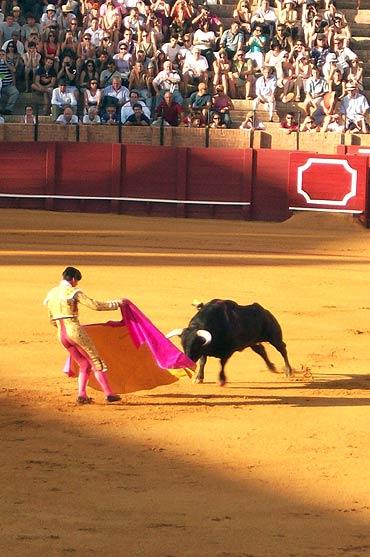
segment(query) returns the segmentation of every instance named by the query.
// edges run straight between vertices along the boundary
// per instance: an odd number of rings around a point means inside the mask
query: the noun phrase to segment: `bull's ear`
[[[199,302],[199,301],[195,299],[194,301],[193,299],[192,306],[193,306],[197,308],[199,311],[204,305],[204,303],[203,302]]]

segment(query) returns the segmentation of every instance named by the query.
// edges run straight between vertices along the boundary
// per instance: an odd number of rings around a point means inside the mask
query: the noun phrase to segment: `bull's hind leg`
[[[204,370],[207,359],[207,356],[203,355],[200,359],[199,371],[198,372],[194,379],[194,382],[197,383],[203,383],[204,379]]]
[[[288,377],[292,375],[292,368],[288,359],[286,345],[281,338],[278,341],[274,342],[275,341],[270,341],[271,344],[279,351],[282,356],[284,360],[285,366],[285,375]]]
[[[274,364],[269,360],[267,353],[263,345],[261,344],[256,344],[251,346],[251,349],[263,358],[267,366],[270,371],[275,372],[276,368]]]
[[[225,357],[227,358],[221,358],[220,361],[221,365],[221,369],[219,375],[219,384],[220,386],[224,386],[226,383],[226,377],[224,369],[229,357]]]

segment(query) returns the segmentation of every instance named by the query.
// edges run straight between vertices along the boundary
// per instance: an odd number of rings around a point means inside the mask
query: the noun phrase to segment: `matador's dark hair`
[[[79,282],[82,278],[82,274],[77,268],[69,266],[64,270],[62,275],[63,279],[69,281],[73,279],[75,279]]]

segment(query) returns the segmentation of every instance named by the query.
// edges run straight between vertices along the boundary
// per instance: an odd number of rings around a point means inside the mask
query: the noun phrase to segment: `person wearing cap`
[[[357,86],[352,83],[348,83],[346,87],[346,94],[343,99],[340,106],[340,113],[344,115],[345,119],[345,130],[351,133],[367,133],[367,127],[365,118],[367,113],[369,110],[369,104],[365,96],[359,92]]]
[[[21,27],[16,21],[13,14],[8,14],[6,17],[4,22],[0,24],[0,45],[3,45],[4,42],[12,39],[13,33],[16,32],[20,37]]]
[[[72,19],[75,19],[74,9],[72,4],[70,0],[68,0],[66,4],[63,4],[61,8],[61,13],[57,17],[57,21],[58,27],[62,37],[66,30],[70,28],[70,26]]]
[[[108,403],[119,401],[121,397],[112,393],[107,377],[108,367],[99,354],[94,344],[86,331],[79,322],[79,308],[80,304],[96,311],[110,311],[119,309],[120,305],[125,300],[98,301],[87,296],[78,285],[82,278],[81,272],[75,267],[67,266],[62,273],[62,281],[55,287],[49,291],[43,303],[47,307],[50,321],[57,329],[59,341],[68,352],[70,356],[79,366],[77,404],[88,404],[93,401],[88,397],[86,391],[91,371],[93,372],[105,396]]]
[[[25,23],[26,20],[25,19],[21,13],[21,7],[19,6],[13,6],[12,11],[14,17],[14,21],[20,25],[22,27]]]
[[[49,3],[46,7],[45,13],[41,16],[40,21],[40,23],[41,29],[45,36],[47,36],[48,30],[52,27],[57,27],[57,13],[55,5]]]

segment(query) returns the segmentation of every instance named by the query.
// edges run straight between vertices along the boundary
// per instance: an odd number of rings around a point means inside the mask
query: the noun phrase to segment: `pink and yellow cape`
[[[146,316],[131,302],[127,301],[120,306],[122,317],[121,321],[109,321],[104,323],[84,325],[83,327],[91,338],[103,360],[108,364],[108,379],[113,392],[120,394],[152,389],[158,386],[174,383],[182,376],[191,377],[196,364],[191,360],[160,332]],[[64,368],[64,372],[72,377],[78,376],[78,365],[69,357]],[[97,390],[102,390],[92,373],[88,385]]]

